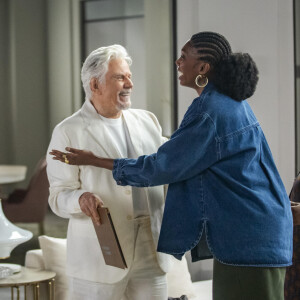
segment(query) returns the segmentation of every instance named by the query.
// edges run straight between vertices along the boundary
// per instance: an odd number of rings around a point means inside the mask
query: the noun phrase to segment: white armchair
[[[46,236],[40,236],[39,239],[41,249],[31,250],[26,253],[25,266],[34,268],[51,270],[57,273],[56,279],[55,298],[57,300],[68,300],[68,281],[65,274],[66,258],[66,240],[64,239],[54,238]],[[179,297],[182,295],[186,295],[189,300],[212,300],[212,281],[210,280],[192,282],[185,257],[181,261],[177,263],[170,273],[167,274],[168,286],[168,293],[170,297]],[[47,299],[46,287],[40,286],[41,299]]]

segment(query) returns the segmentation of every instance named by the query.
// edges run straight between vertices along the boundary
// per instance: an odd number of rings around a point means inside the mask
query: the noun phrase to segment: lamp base
[[[29,231],[18,227],[10,222],[5,216],[3,212],[1,200],[0,198],[0,256],[1,258],[10,256],[11,251],[17,246],[20,244],[25,242],[32,238],[33,234]]]

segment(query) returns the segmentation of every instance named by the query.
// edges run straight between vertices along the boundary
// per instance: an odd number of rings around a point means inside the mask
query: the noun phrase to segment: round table
[[[22,165],[0,165],[0,185],[3,184],[8,184],[18,182],[24,180],[26,175],[27,167]]]
[[[44,282],[48,283],[48,290],[49,300],[54,300],[55,284],[55,279],[56,273],[52,271],[48,271],[24,267],[21,267],[21,271],[6,278],[0,280],[0,288],[11,287],[11,299],[14,299],[14,291],[16,288],[17,300],[21,299],[20,298],[20,287],[23,286],[24,288],[24,299],[27,300],[27,286],[31,286],[33,289],[34,300],[39,300],[39,293],[40,283]]]

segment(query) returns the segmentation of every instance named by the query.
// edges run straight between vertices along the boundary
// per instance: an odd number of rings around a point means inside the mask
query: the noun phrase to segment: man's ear
[[[201,62],[199,65],[199,74],[203,74],[203,75],[207,74],[210,70],[211,68],[209,63],[205,62]]]
[[[97,93],[102,92],[102,87],[97,78],[93,77],[90,81],[90,88],[92,92]]]

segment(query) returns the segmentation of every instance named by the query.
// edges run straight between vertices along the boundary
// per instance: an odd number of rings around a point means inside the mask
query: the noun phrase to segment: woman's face
[[[192,48],[191,44],[189,40],[184,46],[181,51],[181,55],[176,61],[177,68],[179,75],[179,80],[181,85],[197,89],[197,85],[195,83],[195,79],[200,73],[199,74],[200,70],[201,61],[198,60],[199,54],[198,56],[197,51],[193,46]]]

